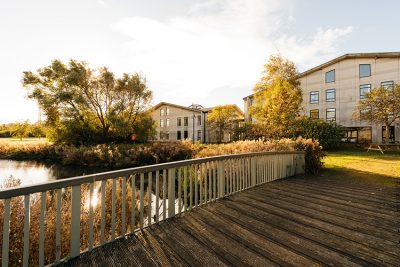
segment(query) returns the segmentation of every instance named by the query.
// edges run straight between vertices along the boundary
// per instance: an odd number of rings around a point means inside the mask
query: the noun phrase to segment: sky
[[[26,97],[27,91],[20,85],[23,71],[34,70],[49,65],[54,58],[66,61],[73,59],[85,61],[93,68],[107,66],[118,76],[124,73],[138,73],[146,78],[148,86],[153,92],[153,104],[163,101],[186,106],[196,103],[207,107],[226,104],[236,104],[243,109],[243,97],[251,93],[254,86],[261,77],[264,65],[271,54],[279,54],[295,62],[300,72],[346,53],[400,51],[400,15],[400,1],[392,0],[337,0],[333,1],[313,0],[151,0],[34,0],[0,0],[0,123],[27,120],[34,123],[38,118],[38,107],[34,101]]]

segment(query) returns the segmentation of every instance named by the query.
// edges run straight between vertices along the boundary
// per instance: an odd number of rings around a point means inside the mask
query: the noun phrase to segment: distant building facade
[[[368,122],[356,120],[353,115],[358,102],[369,92],[373,89],[382,86],[390,90],[394,84],[400,82],[400,53],[369,53],[347,54],[332,60],[299,74],[298,79],[300,81],[303,94],[303,115],[328,121],[335,121],[346,128],[346,135],[344,139],[345,142],[363,143],[400,142],[400,121],[395,122],[390,128],[390,136],[389,140],[385,140],[385,126],[381,125],[373,125]],[[249,110],[254,102],[254,96],[249,94],[244,100],[245,119],[248,121],[252,120]]]
[[[178,141],[187,139],[197,141],[203,143],[213,143],[217,142],[217,134],[214,129],[211,128],[207,121],[209,112],[211,112],[212,108],[205,108],[200,105],[194,104],[188,107],[187,107],[165,102],[161,102],[154,106],[151,113],[153,119],[156,123],[156,129],[157,133],[155,139],[157,141]],[[222,142],[230,142],[232,138],[229,133],[224,132]],[[238,113],[240,118],[243,119],[243,113],[237,106]]]

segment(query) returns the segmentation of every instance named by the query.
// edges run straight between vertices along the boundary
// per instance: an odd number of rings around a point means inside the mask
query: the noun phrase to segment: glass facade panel
[[[188,117],[184,117],[184,126],[188,126]]]
[[[393,90],[394,86],[394,81],[383,81],[385,82],[381,82],[381,85],[384,89],[389,90]]]
[[[312,91],[314,92],[310,92],[310,103],[318,103],[319,101],[319,92],[317,91]]]
[[[326,111],[326,121],[336,121],[336,109],[334,108],[328,108]]]
[[[359,67],[359,76],[360,78],[364,77],[368,77],[371,76],[371,65],[369,64],[360,64]]]
[[[325,82],[328,83],[335,82],[335,70],[332,70],[325,73]]]
[[[360,99],[364,99],[366,98],[366,94],[369,93],[370,93],[371,89],[371,84],[362,84],[364,85],[360,85]]]
[[[336,99],[335,89],[329,89],[327,90],[326,91],[326,101],[329,102],[334,102]]]
[[[314,110],[310,110],[310,118],[319,119],[319,110],[317,109],[312,109]]]

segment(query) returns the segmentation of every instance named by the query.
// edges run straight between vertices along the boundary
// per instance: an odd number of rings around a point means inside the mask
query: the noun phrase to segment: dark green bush
[[[313,119],[305,116],[296,120],[294,124],[290,129],[288,134],[290,138],[295,138],[299,136],[306,138],[310,138],[318,141],[323,148],[327,150],[336,149],[341,146],[341,140],[344,135],[344,131],[343,127],[338,124],[334,122],[327,122],[320,119]]]

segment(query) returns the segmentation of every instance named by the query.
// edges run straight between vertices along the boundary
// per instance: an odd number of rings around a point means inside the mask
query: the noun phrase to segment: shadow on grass
[[[400,178],[396,178],[391,176],[379,174],[363,171],[342,167],[325,167],[318,176],[322,179],[333,179],[350,181],[355,182],[361,182],[381,185],[400,188]]]

